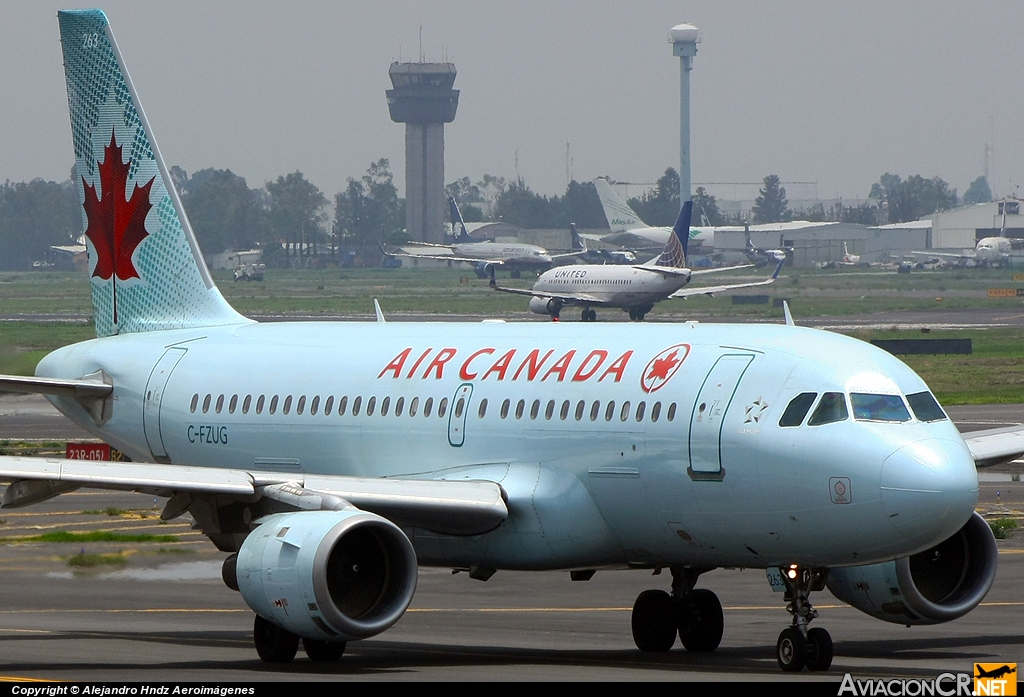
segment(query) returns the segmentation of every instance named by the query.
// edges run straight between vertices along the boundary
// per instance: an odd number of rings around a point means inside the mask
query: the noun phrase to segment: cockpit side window
[[[789,403],[779,422],[779,427],[792,427],[799,426],[803,421],[813,403],[817,397],[817,393],[813,392],[806,392],[798,395]]]
[[[845,420],[849,415],[844,394],[840,392],[831,392],[823,394],[820,402],[808,421],[808,425],[813,426],[826,424]]]
[[[866,421],[905,422],[910,420],[910,414],[900,396],[894,395],[859,393],[851,393],[851,401],[855,420]]]
[[[919,421],[926,422],[944,420],[948,418],[931,393],[927,391],[923,392],[907,395],[907,400],[916,417]]]

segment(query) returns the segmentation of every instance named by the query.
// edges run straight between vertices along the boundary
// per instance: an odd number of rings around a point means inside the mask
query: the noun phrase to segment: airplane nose
[[[977,502],[978,490],[977,470],[965,443],[946,439],[926,439],[905,445],[890,455],[884,462],[881,474],[881,498],[884,509],[894,527],[908,539],[918,540],[923,544],[944,540],[956,532],[971,515]]]

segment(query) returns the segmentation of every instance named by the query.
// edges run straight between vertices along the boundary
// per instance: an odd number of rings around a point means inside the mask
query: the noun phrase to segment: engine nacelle
[[[532,313],[554,316],[559,314],[563,305],[561,301],[555,298],[534,297],[530,298],[529,307]]]
[[[237,585],[247,604],[258,614],[293,633],[305,638],[336,641],[363,639],[387,630],[402,616],[410,603],[416,587],[418,568],[415,552],[406,535],[393,523],[372,513],[351,509],[338,511],[303,511],[270,515],[244,540],[238,553],[235,569]]]
[[[874,565],[831,569],[827,581],[828,588],[837,598],[874,617],[890,622],[907,625],[937,624],[957,619],[976,607],[988,592],[995,578],[998,551],[991,528],[976,511],[962,529],[940,544],[916,555]]]

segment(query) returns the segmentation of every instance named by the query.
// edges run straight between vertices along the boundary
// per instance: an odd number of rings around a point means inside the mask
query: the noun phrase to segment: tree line
[[[259,188],[250,188],[244,178],[227,169],[206,168],[190,175],[178,166],[169,172],[205,254],[261,247],[269,264],[282,265],[346,248],[376,246],[377,241],[399,244],[408,240],[405,230],[405,202],[398,194],[387,158],[372,162],[362,177],[348,177],[346,189],[334,195],[332,208],[326,195],[299,171],[278,177]],[[870,202],[855,206],[817,204],[808,209],[792,211],[778,175],[766,175],[749,216],[721,212],[716,198],[700,186],[695,190],[693,224],[714,226],[747,222],[766,223],[798,219],[816,221],[833,220],[871,225],[909,221],[958,205],[957,191],[940,178],[912,175],[905,178],[887,172],[869,189]],[[459,202],[465,222],[498,221],[523,228],[566,228],[572,223],[583,229],[607,228],[607,222],[593,183],[571,181],[562,195],[546,196],[535,193],[521,177],[511,180],[487,174],[474,184],[468,176],[453,181],[444,190]],[[32,261],[44,258],[50,246],[74,244],[83,232],[82,210],[72,178],[60,184],[37,179],[27,182],[5,182],[0,189],[0,269],[28,268]],[[670,166],[650,191],[627,201],[642,220],[651,225],[672,226],[680,209],[679,174]],[[990,201],[993,195],[984,176],[971,183],[962,200],[966,204]]]

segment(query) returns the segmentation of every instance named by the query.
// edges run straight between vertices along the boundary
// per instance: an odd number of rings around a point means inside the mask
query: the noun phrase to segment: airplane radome
[[[678,639],[689,651],[714,651],[724,635],[722,607],[712,590],[698,586],[700,574],[720,566],[763,568],[793,617],[776,644],[783,670],[826,670],[834,655],[828,631],[816,626],[811,594],[824,589],[880,619],[904,625],[948,622],[979,604],[994,580],[997,553],[990,529],[974,511],[978,488],[975,464],[1017,454],[995,434],[974,434],[965,442],[919,377],[895,357],[849,337],[789,325],[422,323],[256,323],[235,313],[212,283],[102,11],[59,12],[79,188],[86,225],[97,338],[57,350],[41,360],[35,377],[0,376],[0,389],[42,393],[73,421],[131,456],[131,464],[0,456],[0,477],[10,481],[3,506],[31,505],[81,486],[141,491],[167,498],[163,518],[187,514],[227,557],[223,576],[253,610],[255,648],[266,662],[290,662],[300,643],[313,661],[339,661],[347,643],[383,633],[403,615],[414,595],[420,565],[461,569],[482,580],[503,569],[574,571],[580,579],[610,568],[666,569],[663,586],[636,598],[630,626],[642,651],[669,651]]]

